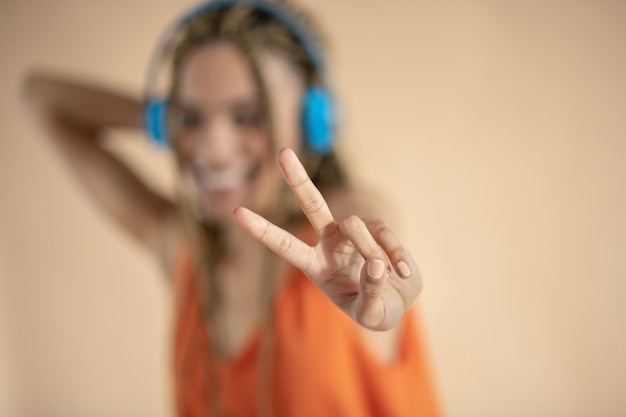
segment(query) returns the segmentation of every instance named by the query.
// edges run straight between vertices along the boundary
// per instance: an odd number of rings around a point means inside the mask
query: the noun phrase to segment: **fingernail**
[[[405,278],[410,276],[411,274],[411,270],[407,263],[403,261],[401,261],[397,263],[397,268],[401,276]]]
[[[367,268],[367,272],[369,277],[373,279],[379,279],[383,276],[385,269],[385,265],[383,261],[378,259],[376,259],[369,262]]]

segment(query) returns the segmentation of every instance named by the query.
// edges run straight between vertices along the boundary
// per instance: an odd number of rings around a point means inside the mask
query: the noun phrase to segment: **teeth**
[[[205,172],[201,175],[200,184],[203,189],[208,192],[229,190],[230,189],[239,187],[245,185],[247,174],[241,170],[227,170],[223,171]]]

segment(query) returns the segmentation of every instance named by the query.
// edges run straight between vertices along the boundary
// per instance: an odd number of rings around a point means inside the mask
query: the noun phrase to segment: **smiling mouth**
[[[207,193],[227,192],[242,188],[252,181],[255,176],[256,170],[248,169],[233,168],[217,171],[202,171],[196,176],[198,185],[200,190]]]

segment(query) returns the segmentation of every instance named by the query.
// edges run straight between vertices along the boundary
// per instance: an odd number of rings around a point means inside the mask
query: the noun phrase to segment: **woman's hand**
[[[417,267],[411,256],[395,234],[381,219],[362,219],[354,215],[336,222],[324,198],[312,182],[294,152],[289,149],[282,149],[277,158],[284,176],[318,237],[318,243],[312,247],[255,213],[245,208],[237,208],[232,212],[236,222],[252,236],[284,259],[299,269],[339,307],[362,326],[374,330],[389,330],[397,325],[405,312],[410,307],[421,291],[421,278]]]

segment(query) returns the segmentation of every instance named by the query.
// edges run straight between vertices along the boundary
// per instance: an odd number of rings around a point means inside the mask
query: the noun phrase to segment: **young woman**
[[[309,18],[289,4],[260,1],[223,1],[205,4],[181,21],[172,55],[164,64],[172,67],[166,107],[150,110],[148,123],[162,123],[178,164],[179,198],[173,202],[150,189],[125,165],[103,146],[106,130],[125,127],[141,128],[146,121],[142,100],[42,73],[33,73],[25,83],[26,96],[53,145],[95,202],[104,208],[119,225],[151,251],[172,281],[177,313],[174,349],[174,385],[177,410],[180,416],[240,416],[263,415],[288,416],[432,416],[438,414],[411,307],[422,287],[417,265],[394,232],[384,223],[385,211],[372,197],[351,187],[335,153],[310,142],[311,132],[303,128],[302,106],[323,83],[324,75],[314,46],[320,41]]]

